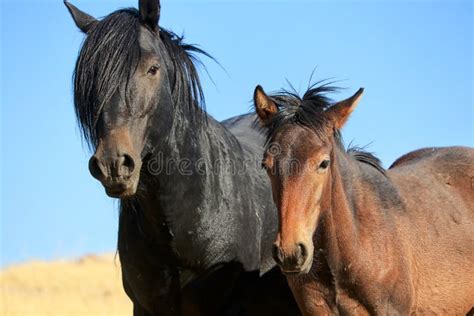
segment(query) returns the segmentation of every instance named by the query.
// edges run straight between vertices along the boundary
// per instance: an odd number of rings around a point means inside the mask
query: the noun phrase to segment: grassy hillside
[[[87,256],[74,261],[40,262],[36,261],[10,267],[0,272],[0,314],[6,316],[15,315],[33,315],[37,316],[50,315],[66,316],[71,315],[128,315],[132,315],[132,306],[128,298],[122,289],[119,262],[118,258],[114,261],[114,255],[103,255],[99,256]]]

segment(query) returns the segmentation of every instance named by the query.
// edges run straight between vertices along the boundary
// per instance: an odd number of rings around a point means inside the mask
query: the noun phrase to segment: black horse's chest
[[[181,209],[180,211],[184,214],[181,221],[177,222],[173,221],[169,222],[169,227],[172,237],[171,246],[176,255],[185,266],[190,267],[194,270],[199,270],[204,271],[218,263],[227,262],[236,259],[237,238],[236,237],[239,224],[236,221],[235,217],[231,216],[229,208],[218,205],[212,210],[209,204],[206,209],[199,208],[192,210]]]

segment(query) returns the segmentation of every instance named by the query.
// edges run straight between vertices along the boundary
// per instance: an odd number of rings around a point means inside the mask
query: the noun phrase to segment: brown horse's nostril
[[[307,261],[308,257],[308,249],[304,243],[296,243],[291,250],[285,253],[281,248],[274,244],[272,250],[273,257],[276,262],[282,269],[285,273],[296,272],[302,269]]]
[[[275,244],[273,244],[272,249],[272,255],[275,261],[278,265],[281,265],[283,262],[283,257],[280,248]]]
[[[91,157],[89,161],[89,170],[92,176],[97,179],[100,180],[106,176],[103,168],[99,161],[99,160],[95,155]]]
[[[296,260],[298,265],[302,265],[306,261],[308,254],[308,252],[306,246],[302,243],[298,243],[296,249]]]

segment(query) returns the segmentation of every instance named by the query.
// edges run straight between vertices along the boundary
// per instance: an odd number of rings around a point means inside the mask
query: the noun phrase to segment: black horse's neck
[[[218,263],[235,260],[241,262],[245,268],[254,270],[258,269],[260,261],[261,224],[257,211],[262,211],[255,205],[262,204],[252,191],[256,185],[263,186],[255,180],[255,170],[248,170],[249,155],[245,152],[238,140],[228,129],[208,115],[196,104],[193,98],[181,97],[173,97],[171,83],[168,93],[164,89],[158,108],[162,115],[157,115],[149,139],[149,154],[142,169],[137,201],[144,213],[144,218],[148,223],[142,226],[148,227],[147,235],[152,236],[159,230],[161,237],[164,224],[169,232],[169,241],[176,255],[183,264],[198,270],[208,268]],[[180,73],[169,74],[169,82],[179,80]],[[190,85],[183,93],[192,94]],[[163,117],[167,117],[170,121],[163,124]]]

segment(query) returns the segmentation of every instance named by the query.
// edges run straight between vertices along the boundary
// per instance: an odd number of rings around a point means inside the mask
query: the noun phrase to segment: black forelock
[[[323,137],[328,130],[329,118],[323,113],[334,104],[333,100],[327,96],[330,93],[338,92],[340,88],[333,86],[331,82],[324,80],[311,85],[302,97],[298,94],[292,86],[290,90],[284,89],[268,96],[277,104],[278,112],[271,117],[269,121],[264,124],[263,128],[266,133],[266,143],[268,144],[276,133],[285,125],[299,125],[309,129],[316,133],[319,137]],[[346,152],[353,158],[358,161],[370,165],[385,175],[385,170],[376,156],[360,147],[350,145]],[[339,130],[335,129],[334,134],[336,145],[344,149],[342,138]]]
[[[131,8],[116,11],[103,19],[89,31],[80,51],[74,72],[74,97],[75,111],[82,134],[88,145],[93,148],[97,145],[98,137],[95,126],[103,108],[116,92],[125,93],[130,79],[137,68],[140,58],[139,33],[140,19],[138,10]],[[183,38],[166,29],[160,28],[160,38],[169,56],[171,69],[169,68],[171,89],[175,105],[184,106],[192,110],[200,109],[205,103],[202,89],[195,63],[201,63],[194,53],[199,53],[211,58],[206,52],[195,46],[183,43]],[[126,101],[126,95],[120,96]],[[201,117],[200,111],[194,111],[198,113]]]
[[[124,9],[115,12],[106,17],[98,23],[89,31],[80,51],[74,73],[74,99],[76,115],[84,137],[88,144],[95,148],[97,144],[98,136],[95,128],[96,122],[104,106],[118,90],[124,92],[131,76],[138,65],[140,57],[139,36],[139,19],[138,11],[134,9]]]

